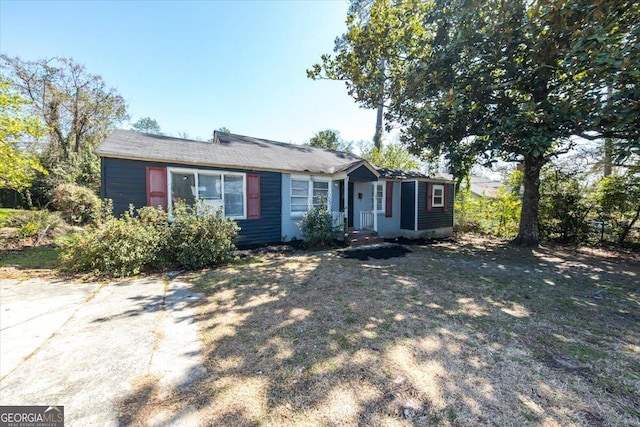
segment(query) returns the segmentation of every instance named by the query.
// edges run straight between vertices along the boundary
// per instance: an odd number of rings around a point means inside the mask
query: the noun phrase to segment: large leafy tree
[[[322,148],[337,151],[351,152],[352,150],[351,143],[344,141],[337,130],[327,129],[315,133],[309,140],[306,145],[317,148]]]
[[[11,90],[11,83],[0,76],[0,188],[21,191],[29,187],[37,173],[48,173],[40,163],[31,147],[31,143],[45,133],[46,129],[37,117],[28,115],[23,111],[29,102]]]
[[[540,169],[556,155],[572,148],[578,135],[591,139],[609,137],[625,141],[624,147],[637,147],[640,139],[640,2],[636,0],[463,0],[405,1],[375,0],[366,20],[349,14],[347,32],[337,41],[335,55],[323,55],[322,62],[309,71],[311,77],[345,80],[350,95],[366,107],[377,108],[382,90],[385,94],[387,123],[397,123],[401,126],[402,139],[416,155],[444,155],[458,176],[462,176],[478,160],[489,163],[498,159],[523,162],[524,168],[524,190],[522,211],[516,243],[533,246],[539,242],[538,221]],[[387,62],[384,71],[378,66],[383,59]]]
[[[149,117],[142,117],[132,125],[132,130],[145,133],[160,135],[162,134],[160,126],[156,120]]]
[[[88,72],[84,66],[66,58],[56,58],[33,61],[25,61],[19,58],[2,55],[0,59],[0,66],[3,72],[10,76],[20,94],[29,101],[32,114],[38,117],[49,128],[41,149],[41,161],[52,172],[49,187],[63,181],[73,181],[97,189],[99,182],[98,158],[93,154],[93,150],[118,124],[127,119],[126,104],[115,88],[110,88],[100,76]]]
[[[376,166],[384,168],[408,171],[417,171],[420,167],[419,161],[407,151],[405,147],[398,143],[393,143],[382,146],[381,150],[374,144],[367,144],[361,148],[361,157],[365,159]]]

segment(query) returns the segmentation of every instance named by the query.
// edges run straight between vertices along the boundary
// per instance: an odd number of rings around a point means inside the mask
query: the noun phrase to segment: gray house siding
[[[146,166],[189,168],[196,168],[188,164],[166,163],[119,159],[103,157],[101,161],[101,197],[113,199],[114,214],[119,215],[127,211],[131,203],[138,209],[146,204]],[[281,240],[281,174],[277,172],[268,172],[226,168],[223,170],[257,174],[260,175],[261,199],[261,219],[243,220],[237,220],[237,224],[241,227],[239,245],[277,242]],[[206,170],[221,170],[218,168],[210,168],[198,166],[197,169]]]
[[[448,208],[445,212],[445,207],[435,207],[428,211],[427,210],[427,196],[427,182],[419,182],[418,191],[418,230],[427,230],[450,227],[453,227],[453,210],[454,190],[453,185],[447,183],[447,199],[445,202]]]
[[[281,190],[282,210],[281,237],[282,241],[291,241],[292,239],[301,240],[303,237],[299,227],[303,214],[291,214],[291,179],[292,175],[287,173],[281,173]],[[340,199],[342,195],[339,190],[339,185],[337,181],[329,181],[330,203],[330,211],[339,211]],[[328,179],[327,175],[310,174],[309,177],[323,178]],[[308,176],[303,174],[294,174],[294,176]]]
[[[387,238],[398,237],[400,234],[401,212],[401,182],[393,182],[392,207],[392,216],[387,218],[384,211],[377,214],[378,234],[383,237]]]
[[[354,182],[354,228],[363,228],[363,224],[361,222],[361,217],[360,213],[363,211],[371,211],[373,206],[372,195],[372,182]]]
[[[403,182],[401,185],[401,213],[400,228],[407,230],[415,230],[415,182]]]
[[[292,218],[291,213],[291,175],[283,173],[281,176],[281,194],[282,206],[281,215],[282,219],[281,228],[281,239],[285,241],[289,241],[293,239],[302,239],[302,234],[299,228],[299,222],[302,218]]]

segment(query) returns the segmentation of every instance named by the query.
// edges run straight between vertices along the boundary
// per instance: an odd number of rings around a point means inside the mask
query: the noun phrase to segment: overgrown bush
[[[74,184],[60,184],[54,190],[52,202],[54,208],[61,213],[64,219],[71,224],[88,224],[96,221],[100,212],[100,200],[92,190],[88,188]]]
[[[300,223],[300,230],[307,244],[312,247],[320,247],[328,245],[332,241],[335,231],[332,222],[332,218],[331,214],[328,210],[325,203],[321,202],[319,206],[312,208],[305,213]]]
[[[585,241],[590,229],[587,219],[591,206],[586,196],[587,190],[575,175],[558,170],[548,170],[543,173],[540,189],[539,224],[541,234],[546,237],[566,243],[576,243]]]
[[[484,197],[477,198],[472,195],[468,185],[462,185],[456,195],[455,204],[455,214],[456,222],[454,226],[457,232],[469,232],[507,238],[514,237],[517,233],[522,202],[518,191],[521,180],[521,172],[515,171],[508,179],[506,183],[507,187],[499,188],[494,198]]]
[[[17,236],[21,238],[41,238],[47,236],[52,236],[55,230],[63,224],[63,222],[59,214],[45,210],[35,210],[31,211],[24,211],[21,215],[17,215],[12,218],[9,225],[18,229],[17,232]]]
[[[83,271],[115,276],[125,276],[137,274],[147,268],[179,266],[191,269],[217,265],[232,259],[239,229],[235,221],[224,217],[221,211],[214,211],[202,206],[191,208],[179,203],[173,210],[173,223],[169,223],[169,216],[160,208],[146,207],[136,210],[132,208],[120,218],[115,218],[107,212],[98,223],[89,226],[75,237],[61,244],[61,263],[65,270],[78,272]]]
[[[631,168],[625,175],[612,175],[601,180],[597,185],[593,198],[597,208],[596,219],[605,223],[612,232],[616,243],[623,246],[627,243],[633,243],[632,235],[634,228],[637,230],[636,226],[640,221],[640,171],[635,168]],[[635,242],[637,245],[637,236]]]
[[[147,211],[154,208],[143,208],[145,211],[138,210],[136,215],[132,208],[120,218],[111,217],[105,220],[102,224],[88,227],[71,239],[61,244],[61,264],[65,270],[77,272],[81,271],[99,273],[115,276],[126,276],[140,273],[145,267],[157,265],[163,256],[169,230],[169,225],[167,221],[150,221],[146,219]],[[161,216],[162,210],[156,215]]]
[[[200,205],[195,208],[189,207],[182,203],[178,203],[173,210],[175,220],[170,228],[169,247],[170,256],[180,265],[189,269],[193,269],[220,264],[228,261],[232,258],[239,230],[238,226],[234,220],[224,217],[221,209],[213,210],[210,206]]]

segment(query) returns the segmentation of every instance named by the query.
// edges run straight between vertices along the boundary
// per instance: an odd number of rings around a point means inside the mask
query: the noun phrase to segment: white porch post
[[[377,200],[377,192],[378,182],[374,180],[373,185],[373,190],[372,194],[373,198],[373,227],[375,232],[377,232],[378,227],[377,226],[378,219]]]

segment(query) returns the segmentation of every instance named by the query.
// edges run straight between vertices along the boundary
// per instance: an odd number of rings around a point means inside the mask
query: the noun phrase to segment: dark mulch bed
[[[238,245],[238,249],[235,254],[241,258],[254,256],[275,255],[285,255],[302,254],[322,250],[340,249],[346,247],[345,242],[334,240],[331,245],[319,248],[317,247],[309,247],[302,239],[288,242],[267,244],[245,245]]]
[[[339,252],[339,256],[348,259],[357,259],[363,261],[374,259],[381,260],[386,260],[392,258],[403,257],[412,252],[410,249],[400,245],[384,245],[386,246],[374,247],[364,247],[360,248],[356,247],[349,250]]]

